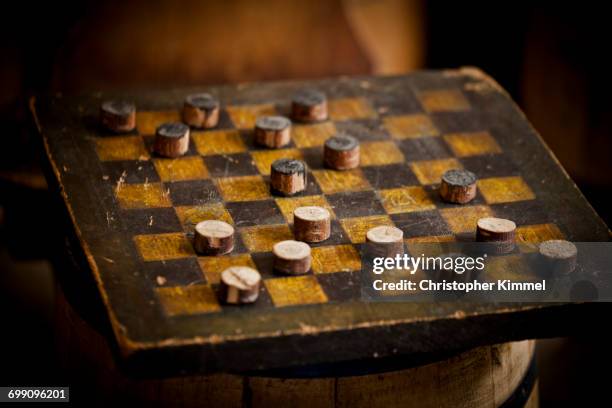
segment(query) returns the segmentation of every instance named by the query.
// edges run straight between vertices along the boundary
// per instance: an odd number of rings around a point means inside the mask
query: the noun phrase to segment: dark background
[[[61,384],[62,373],[56,360],[53,329],[54,278],[49,262],[49,229],[53,227],[48,195],[28,122],[27,101],[33,94],[86,92],[95,90],[156,88],[275,79],[324,77],[348,74],[396,74],[418,69],[478,66],[497,80],[515,99],[608,226],[612,220],[612,160],[611,112],[608,50],[611,35],[605,6],[592,2],[553,3],[529,2],[439,2],[419,0],[343,0],[296,2],[279,0],[177,1],[86,1],[18,2],[5,9],[0,31],[0,118],[3,133],[0,151],[0,313],[3,329],[0,353],[0,385]],[[541,406],[590,405],[611,401],[605,386],[609,374],[601,375],[609,365],[608,338],[603,334],[539,341]]]

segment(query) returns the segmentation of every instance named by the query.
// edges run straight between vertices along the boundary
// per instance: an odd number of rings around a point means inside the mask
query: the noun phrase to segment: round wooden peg
[[[350,135],[344,134],[339,134],[330,138],[325,142],[324,149],[324,162],[327,167],[338,170],[346,170],[355,168],[359,166],[360,156],[360,149],[358,140]]]
[[[103,102],[100,108],[100,119],[103,126],[109,130],[116,133],[123,133],[132,131],[136,126],[136,109],[134,104],[129,102],[117,100],[112,100]]]
[[[439,190],[441,198],[445,201],[452,203],[463,204],[467,203],[474,199],[476,195],[476,183],[477,179],[474,173],[463,169],[454,169],[445,172],[441,179],[440,190]]]
[[[294,216],[294,229],[296,240],[315,243],[323,241],[329,238],[331,233],[331,216],[329,211],[323,207],[315,206],[303,206],[295,209],[293,214]]]
[[[279,272],[291,275],[299,275],[307,273],[311,267],[311,249],[309,245],[303,242],[291,240],[287,240],[276,243],[273,247],[274,261],[274,269]]]
[[[403,239],[404,235],[402,230],[396,227],[384,225],[372,228],[366,232],[366,241],[375,256],[393,257],[404,254],[404,244]]]
[[[305,163],[299,160],[283,158],[273,162],[271,166],[271,176],[270,180],[272,193],[277,195],[288,196],[294,195],[306,189],[307,184],[306,167]]]
[[[229,304],[241,304],[254,303],[258,298],[261,281],[261,275],[257,270],[244,266],[233,266],[222,271],[220,278],[221,293],[223,302]]]
[[[194,246],[197,253],[208,255],[219,255],[226,254],[232,251],[234,247],[234,228],[229,224],[223,221],[215,220],[206,220],[198,223],[195,227]]]
[[[291,137],[291,122],[289,119],[282,116],[264,116],[258,118],[256,121],[254,133],[255,137],[255,142],[260,145],[274,148],[278,148],[289,144]]]
[[[219,115],[219,102],[213,95],[206,93],[188,95],[185,100],[182,113],[183,121],[188,125],[197,128],[205,128],[203,129],[213,128],[218,125]]]
[[[545,272],[552,274],[553,276],[558,275],[568,274],[574,271],[576,267],[577,257],[578,251],[576,245],[571,242],[564,240],[550,240],[542,242],[539,246],[539,253],[544,265]]]
[[[477,226],[476,239],[478,242],[493,243],[492,247],[495,252],[500,253],[507,253],[512,251],[515,246],[515,235],[516,225],[513,221],[505,219],[492,217],[485,217],[487,218],[482,218],[477,221]]]
[[[328,116],[327,105],[327,99],[324,93],[313,89],[304,89],[297,92],[292,99],[292,118],[297,121],[302,122],[317,122],[326,120]]]
[[[175,158],[184,155],[187,151],[189,147],[189,141],[190,131],[188,126],[182,123],[164,123],[157,128],[154,146],[154,150],[158,155],[171,158]]]

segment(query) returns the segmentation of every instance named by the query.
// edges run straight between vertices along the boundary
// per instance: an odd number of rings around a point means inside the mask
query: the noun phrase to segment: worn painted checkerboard
[[[252,369],[327,362],[414,351],[428,343],[423,327],[460,316],[493,316],[502,312],[522,316],[527,306],[472,306],[396,304],[368,304],[359,302],[360,246],[369,227],[393,224],[404,231],[408,247],[415,242],[470,240],[478,218],[490,215],[515,220],[520,241],[537,242],[548,239],[607,240],[607,228],[595,215],[506,94],[479,70],[425,72],[403,77],[342,79],[305,83],[275,83],[209,88],[222,102],[221,120],[217,129],[205,131],[192,130],[189,152],[179,159],[158,158],[150,152],[156,127],[166,121],[178,121],[182,98],[195,90],[127,95],[137,103],[137,131],[121,136],[106,134],[95,125],[95,115],[103,96],[51,99],[40,107],[38,117],[53,173],[65,193],[64,197],[101,293],[122,354],[144,365],[153,361],[194,365],[195,370]],[[297,277],[277,276],[272,271],[272,244],[292,237],[292,210],[302,205],[321,205],[332,212],[332,238],[313,246],[313,265],[311,273]],[[252,128],[258,115],[288,114],[291,93],[303,86],[313,86],[328,93],[330,119],[324,123],[293,125],[291,145],[281,149],[266,149],[253,144]],[[227,306],[219,303],[216,291],[221,270],[233,265],[246,265],[259,269],[264,279],[259,300],[253,306]],[[197,256],[192,247],[193,226],[204,219],[222,219],[237,227],[237,244],[231,255],[216,257]],[[308,166],[308,189],[297,197],[287,198],[271,195],[268,184],[271,162],[286,157],[304,160]],[[346,131],[361,141],[361,168],[342,172],[325,169],[322,163],[323,142],[338,131]],[[436,191],[441,176],[447,169],[468,168],[479,177],[477,198],[467,206],[442,203]],[[483,330],[474,330],[461,346],[476,343]],[[412,326],[415,345],[408,346]]]

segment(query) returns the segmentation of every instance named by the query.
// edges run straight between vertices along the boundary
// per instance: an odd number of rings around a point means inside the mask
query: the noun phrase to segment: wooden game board
[[[359,303],[360,245],[368,228],[386,223],[403,229],[407,243],[472,237],[478,217],[497,216],[514,220],[518,226],[518,240],[534,242],[555,238],[583,241],[609,240],[608,230],[580,194],[521,113],[500,87],[479,71],[470,70],[427,72],[397,77],[346,78],[311,82],[282,82],[207,88],[221,99],[223,109],[218,129],[192,132],[189,153],[178,159],[157,158],[151,152],[152,137],[159,123],[178,120],[184,96],[197,90],[123,95],[137,102],[137,131],[121,136],[106,134],[95,125],[99,104],[110,95],[92,95],[75,98],[56,97],[40,101],[32,108],[42,135],[53,178],[59,187],[102,298],[121,356],[140,367],[206,371],[259,369],[434,351],[535,336],[542,331],[544,320],[551,332],[558,332],[561,322],[579,314],[579,305],[478,305],[379,303]],[[292,209],[302,205],[321,205],[333,213],[331,239],[313,246],[313,271],[305,276],[283,277],[271,273],[271,247],[275,242],[292,238]],[[294,125],[292,145],[275,150],[254,146],[251,131],[258,114],[288,114],[291,93],[304,86],[313,86],[328,93],[330,121],[309,125]],[[252,306],[227,306],[219,303],[216,292],[220,271],[231,265],[247,265],[259,269],[264,279],[259,300]],[[222,219],[237,227],[237,245],[231,256],[197,257],[191,244],[194,224],[205,219]],[[296,198],[273,197],[267,188],[271,162],[281,157],[300,158],[308,164],[308,189]],[[322,146],[327,137],[342,129],[361,141],[361,168],[341,173],[323,168]],[[479,176],[477,199],[466,206],[440,202],[436,186],[443,171],[461,166]]]

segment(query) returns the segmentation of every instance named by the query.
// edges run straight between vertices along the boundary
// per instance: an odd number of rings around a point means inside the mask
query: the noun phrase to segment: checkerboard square
[[[519,201],[523,201],[535,199],[535,195],[529,187],[521,177],[500,177],[496,178],[482,179],[478,181],[478,187],[486,202],[490,204],[514,202]]]
[[[100,160],[105,161],[130,160],[148,160],[150,156],[145,146],[142,138],[138,136],[125,136],[123,137],[112,137],[98,138],[95,140],[97,153]]]
[[[234,224],[233,220],[230,214],[222,203],[211,203],[195,206],[179,206],[175,207],[176,214],[181,224],[186,231],[193,231],[196,224],[205,220],[220,220],[230,224]]]
[[[387,213],[392,214],[419,211],[432,210],[436,208],[434,203],[430,198],[428,193],[423,187],[417,186],[412,186],[393,189],[381,190],[379,192],[381,202]]]
[[[353,119],[364,119],[375,118],[377,114],[368,101],[362,97],[356,97],[354,98],[344,98],[328,100],[328,111],[330,119],[334,121],[344,121]]]
[[[484,277],[486,281],[493,282],[500,280],[508,279],[514,282],[526,282],[536,280],[537,276],[531,269],[527,260],[524,256],[517,254],[511,254],[511,255],[491,257],[487,260],[483,278]]]
[[[336,245],[334,246],[325,246],[317,247],[312,249],[312,271],[316,274],[322,274],[352,271],[359,271],[361,268],[361,259],[359,253],[353,245]]]
[[[181,231],[182,228],[173,207],[165,207],[163,208],[153,208],[135,209],[121,210],[115,213],[109,213],[109,222],[119,219],[123,220],[122,227],[134,234],[155,234]]]
[[[338,133],[346,133],[354,137],[361,142],[377,141],[386,140],[391,140],[391,138],[386,130],[378,119],[361,119],[363,120],[353,121],[337,122],[335,123]]]
[[[448,144],[456,156],[463,157],[478,155],[493,154],[501,153],[502,151],[500,147],[492,136],[487,132],[471,132],[469,133],[459,133],[447,134],[443,136],[444,139]]]
[[[242,153],[247,151],[247,148],[241,135],[237,130],[215,130],[211,131],[195,131],[191,133],[191,137],[199,154],[204,156],[211,155]]]
[[[150,208],[170,207],[172,204],[167,190],[163,189],[162,185],[158,183],[149,183],[147,184],[120,184],[115,189],[115,193],[120,206],[125,209]]]
[[[204,156],[204,160],[211,176],[212,177],[231,177],[238,176],[257,175],[259,174],[258,170],[255,166],[252,158],[249,153],[240,153],[236,154],[229,154]]]
[[[506,177],[520,174],[519,168],[504,154],[493,154],[487,155],[462,157],[460,161],[466,169],[468,169],[474,173],[478,178]]]
[[[208,283],[214,285],[219,284],[221,272],[226,269],[233,266],[247,266],[256,269],[255,263],[249,254],[240,254],[238,255],[212,256],[198,257],[198,262],[202,271]]]
[[[123,161],[112,161],[102,162],[103,180],[116,186],[120,179],[124,184],[146,184],[159,182],[160,179],[152,160],[142,161],[129,160]]]
[[[383,119],[384,126],[394,139],[410,139],[434,136],[438,136],[439,132],[428,115],[422,114],[413,114],[409,115],[388,116]]]
[[[268,199],[269,200],[264,200],[244,202],[231,202],[226,204],[227,209],[238,226],[242,227],[267,224],[279,224],[284,222],[284,218],[274,200]]]
[[[290,277],[273,279],[269,279],[264,281],[266,288],[275,306],[279,307],[308,304],[324,303],[328,300],[326,295],[314,275],[306,275],[304,276]]]
[[[457,234],[462,233],[475,232],[477,221],[481,218],[494,216],[492,210],[486,206],[463,206],[461,207],[457,207],[441,209],[440,212],[442,216],[450,227],[453,233]]]
[[[324,194],[330,194],[346,191],[358,191],[371,189],[370,185],[360,169],[356,169],[345,171],[325,170],[313,170],[312,173]]]
[[[404,162],[404,156],[400,150],[395,144],[394,142],[386,141],[376,141],[372,142],[365,142],[360,145],[360,166],[386,165]]]
[[[384,166],[375,166],[363,168],[362,171],[372,187],[376,189],[387,189],[415,185],[419,183],[416,177],[406,162]]]
[[[357,244],[365,242],[366,233],[372,228],[383,225],[394,226],[394,224],[388,216],[384,215],[376,215],[372,216],[351,218],[340,220],[342,226],[346,232],[351,242]]]
[[[144,261],[159,261],[189,257],[194,255],[192,245],[183,233],[168,233],[164,234],[156,234],[138,235],[134,236],[134,241],[141,256]]]
[[[136,111],[136,123],[139,134],[144,135],[154,135],[157,129],[161,124],[169,122],[181,122],[180,114],[178,110],[173,110],[169,111]]]
[[[421,184],[426,185],[440,183],[442,175],[447,171],[453,169],[459,169],[463,167],[457,159],[450,158],[448,159],[430,160],[413,162],[409,164],[412,170]]]
[[[169,192],[174,206],[187,206],[202,205],[221,201],[221,197],[212,180],[207,179],[205,180],[196,180],[171,182],[165,183],[165,186]]]
[[[335,302],[354,301],[360,298],[361,293],[360,274],[353,272],[336,272],[338,273],[321,274],[317,275],[317,280],[329,299]]]
[[[565,239],[564,235],[558,227],[558,226],[552,223],[547,223],[545,224],[540,224],[521,226],[517,227],[516,232],[516,240],[520,243],[540,243],[547,240],[560,239]]]
[[[439,137],[433,137],[429,138],[410,139],[399,141],[398,146],[403,153],[407,161],[418,161],[442,159],[452,157],[451,151],[446,143]]]
[[[195,257],[176,259],[152,262],[148,262],[144,271],[154,287],[190,286],[196,284],[205,284],[205,278],[202,274],[201,269]]]
[[[156,291],[161,304],[165,312],[168,316],[189,315],[218,312],[221,309],[213,289],[208,285],[193,285],[189,286],[167,287],[157,288]]]
[[[277,225],[262,225],[240,228],[240,233],[245,245],[250,252],[267,252],[271,251],[274,244],[280,241],[294,239],[293,235],[287,224],[279,224]]]
[[[189,157],[185,157],[173,159],[154,159],[154,164],[161,181],[178,181],[204,179],[208,178],[208,172],[200,156],[191,156]]]
[[[437,210],[433,210],[431,211],[422,211],[396,214],[392,214],[391,218],[397,228],[400,228],[404,233],[404,238],[407,239],[418,237],[444,236],[453,234],[445,221]]]
[[[468,101],[461,91],[449,89],[450,90],[436,90],[419,92],[418,97],[424,109],[428,112],[462,111],[468,110],[470,109],[470,105]]]
[[[277,149],[273,150],[260,150],[251,152],[255,165],[259,171],[263,175],[270,175],[271,171],[271,166],[273,162],[279,159],[284,158],[292,159],[303,160],[300,150],[296,149]]]
[[[298,148],[307,148],[319,146],[323,146],[326,140],[337,133],[337,129],[333,122],[327,122],[304,125],[294,125],[292,131],[292,137],[295,144]]]
[[[385,210],[381,204],[375,192],[373,191],[362,191],[358,192],[346,192],[329,195],[326,198],[334,210],[338,218],[350,218],[368,216],[380,214],[385,214]],[[355,205],[357,203],[369,203],[365,206]]]
[[[238,129],[250,129],[254,128],[256,120],[259,116],[273,115],[277,114],[275,107],[271,104],[260,104],[256,105],[251,105],[229,106],[226,109],[234,125]]]
[[[310,195],[312,196],[290,197],[276,198],[276,203],[288,224],[293,224],[293,213],[296,208],[304,206],[317,206],[322,207],[328,210],[333,219],[335,215],[333,210],[326,199],[324,195]]]
[[[261,176],[246,176],[242,177],[217,178],[215,181],[225,201],[249,201],[262,200],[270,198],[269,188]]]

